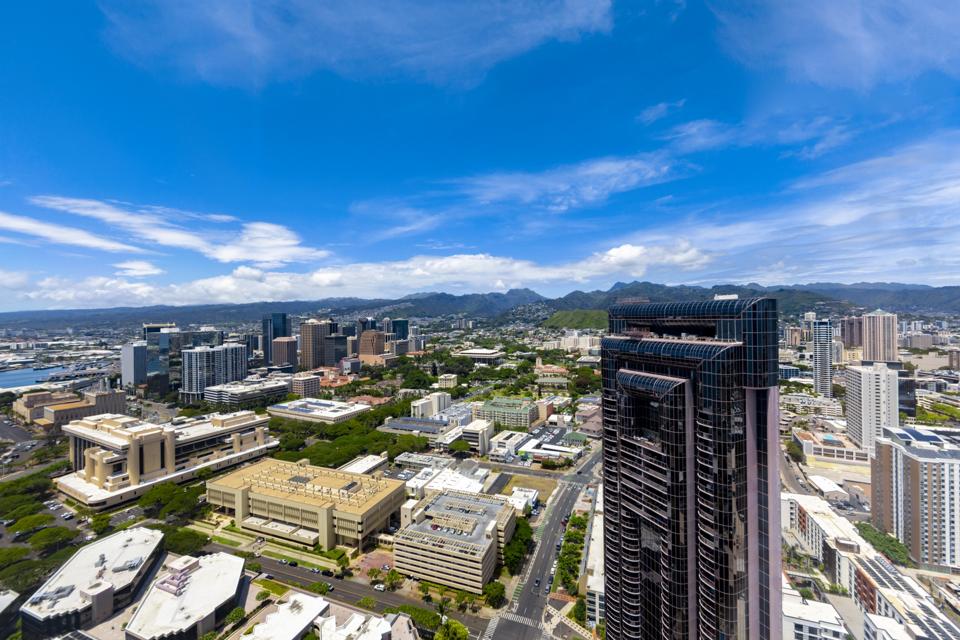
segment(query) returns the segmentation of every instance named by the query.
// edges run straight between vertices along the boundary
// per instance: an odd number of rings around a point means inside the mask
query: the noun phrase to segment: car
[[[386,589],[384,585],[382,584],[376,584],[373,589],[379,592],[384,592]]]
[[[66,512],[61,515],[62,520],[68,521],[74,518],[73,514],[69,512]]]
[[[545,595],[549,595],[550,591],[550,587],[549,583],[545,586],[544,591]]]
[[[535,579],[534,585],[535,587],[539,587],[541,583],[541,581],[538,577],[537,579]]]
[[[315,574],[319,574],[320,573],[320,569],[313,567],[315,568],[311,568],[310,571]]]
[[[264,574],[264,576],[265,579],[272,580],[274,576],[272,574],[268,573]]]
[[[321,570],[321,574],[328,577],[332,577],[334,576],[334,572],[328,569]]]
[[[285,565],[289,563],[288,562],[286,559],[281,558],[279,561],[280,563]]]
[[[327,581],[328,591],[331,592],[335,590],[335,589],[334,585],[332,583],[328,582]]]
[[[391,568],[392,567],[388,564],[383,564],[381,568],[384,571],[389,571]]]
[[[292,560],[288,562],[288,565],[292,567],[296,567],[298,566],[298,562]]]

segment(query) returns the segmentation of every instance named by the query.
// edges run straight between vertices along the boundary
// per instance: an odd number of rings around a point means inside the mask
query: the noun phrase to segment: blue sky
[[[19,3],[8,8],[0,29],[0,231],[0,310],[400,295],[431,289],[457,293],[527,286],[550,296],[636,278],[667,283],[881,281],[958,284],[960,233],[960,15],[952,1],[610,2],[603,0],[552,0],[460,3],[357,0],[350,2],[107,2]]]

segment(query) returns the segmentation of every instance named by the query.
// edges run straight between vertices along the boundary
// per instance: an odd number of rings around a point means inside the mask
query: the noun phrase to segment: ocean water
[[[50,375],[64,370],[64,367],[53,368],[36,371],[30,368],[21,369],[10,371],[0,372],[0,389],[12,387],[26,386],[39,382],[45,381]]]

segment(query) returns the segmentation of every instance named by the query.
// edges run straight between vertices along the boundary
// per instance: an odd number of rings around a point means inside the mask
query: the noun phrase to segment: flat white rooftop
[[[277,610],[267,615],[263,621],[255,626],[250,637],[254,640],[298,640],[312,627],[314,619],[329,610],[329,604],[324,598],[295,592],[289,596],[288,601],[277,606]]]
[[[90,600],[83,594],[89,590],[96,591],[106,584],[111,584],[116,592],[132,583],[143,564],[157,548],[164,536],[160,531],[143,527],[133,527],[93,542],[81,548],[45,582],[21,608],[22,612],[40,620],[83,609],[90,605]]]
[[[371,454],[362,456],[356,458],[338,469],[341,471],[352,473],[364,474],[368,473],[386,463],[388,459],[380,455]]]
[[[243,574],[244,560],[234,555],[223,553],[215,553],[197,558],[190,556],[182,556],[168,563],[144,597],[126,629],[127,633],[143,639],[158,638],[187,630],[211,614],[222,604],[236,595]]]
[[[313,399],[301,399],[269,406],[268,413],[305,420],[334,421],[349,418],[369,410],[370,406],[365,404],[341,402],[331,400]]]

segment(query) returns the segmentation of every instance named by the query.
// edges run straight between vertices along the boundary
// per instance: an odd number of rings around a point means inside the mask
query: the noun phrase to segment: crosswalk
[[[483,640],[491,640],[493,638],[500,620],[499,616],[491,619],[489,622],[485,631],[480,638]]]
[[[523,625],[542,630],[543,626],[541,622],[528,617],[521,616],[518,614],[511,612],[505,612],[499,615],[500,617]]]

